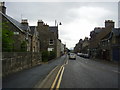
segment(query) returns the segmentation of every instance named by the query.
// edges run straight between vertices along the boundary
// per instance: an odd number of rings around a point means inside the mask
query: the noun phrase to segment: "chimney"
[[[49,25],[47,25],[47,23],[43,25],[45,30],[49,30]]]
[[[0,2],[0,11],[4,14],[6,14],[6,11],[5,2]]]
[[[26,19],[22,19],[21,24],[26,25],[28,25],[28,20]]]
[[[114,24],[113,20],[105,20],[105,27],[112,26],[110,27],[114,28]]]
[[[88,37],[85,37],[84,41],[88,41]]]
[[[42,20],[38,20],[37,26],[43,26],[43,24],[44,24]]]

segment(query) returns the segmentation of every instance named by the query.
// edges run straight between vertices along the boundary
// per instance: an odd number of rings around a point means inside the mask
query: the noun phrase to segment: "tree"
[[[5,52],[9,52],[13,51],[13,47],[14,41],[12,37],[13,37],[13,32],[9,30],[9,27],[7,22],[3,22],[5,23],[2,23],[2,51]]]

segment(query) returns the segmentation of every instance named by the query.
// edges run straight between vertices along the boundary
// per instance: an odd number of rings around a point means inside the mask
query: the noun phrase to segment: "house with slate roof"
[[[47,51],[54,51],[56,54],[57,46],[57,37],[56,32],[52,31],[49,29],[49,25],[45,24],[42,20],[38,20],[37,25],[37,30],[39,33],[40,47],[40,49],[42,52]]]
[[[61,55],[61,49],[64,49],[62,48],[61,47],[61,41],[57,38],[59,38],[58,33],[58,26],[50,26],[46,24],[41,20],[38,20],[37,25],[37,30],[39,33],[40,47],[41,52],[48,51],[49,52],[53,52],[51,51],[55,52],[57,58],[58,57]]]
[[[90,46],[89,44],[90,52],[92,57],[101,59],[106,60],[112,61],[112,60],[116,61],[120,60],[120,30],[119,28],[115,28],[114,26],[114,22],[111,20],[105,20],[105,25],[104,29],[103,27],[100,28],[99,26],[99,32],[98,30],[96,34],[95,28],[90,34],[91,38],[90,39]]]
[[[8,22],[7,23],[6,25],[10,28],[8,29],[14,33],[13,40],[14,38],[14,45],[13,43],[14,49],[13,51],[21,51],[21,50],[23,43],[26,43],[26,46],[24,48],[27,50],[25,51],[37,52],[50,51],[48,52],[53,51],[54,51],[56,55],[56,57],[59,57],[61,54],[61,49],[60,51],[61,47],[60,48],[61,44],[61,43],[58,38],[59,37],[58,34],[58,26],[50,26],[46,24],[41,20],[38,20],[37,25],[38,26],[29,26],[28,20],[26,19],[22,19],[21,22],[19,22],[6,14],[6,8],[3,1],[2,3],[1,1],[0,6],[0,13],[2,16],[2,22],[4,23]]]
[[[111,32],[106,35],[101,41],[100,44],[101,54],[103,59],[111,60],[118,61],[120,60],[120,28],[113,28]]]
[[[23,19],[21,22],[21,23],[11,17],[6,14],[6,10],[5,3],[4,2],[0,2],[0,14],[2,17],[2,23],[6,23],[5,24],[8,28],[9,30],[13,32],[13,34],[14,34],[12,38],[13,38],[14,41],[13,48],[14,46],[13,51],[17,51],[17,52],[21,51],[22,48],[27,49],[24,51],[31,51],[32,47],[31,48],[32,43],[31,45],[32,38],[32,34],[30,33],[31,31],[29,26],[28,23],[27,19]],[[27,43],[23,46],[25,47],[22,47],[23,43]],[[3,45],[5,44],[4,42]],[[4,27],[3,25],[2,27]]]

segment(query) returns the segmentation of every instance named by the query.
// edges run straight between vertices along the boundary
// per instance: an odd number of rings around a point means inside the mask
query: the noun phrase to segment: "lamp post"
[[[62,25],[62,23],[61,22],[57,22],[57,20],[55,20],[55,26]],[[58,23],[59,23],[59,24],[58,25]]]

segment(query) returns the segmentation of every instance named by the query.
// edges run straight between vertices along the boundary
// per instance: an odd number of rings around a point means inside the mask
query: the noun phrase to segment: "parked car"
[[[80,56],[80,53],[77,53],[78,56]]]
[[[82,56],[82,53],[77,53],[78,56]]]
[[[89,54],[84,54],[84,58],[89,58]]]
[[[89,54],[79,53],[79,56],[85,58],[89,58]]]
[[[72,53],[70,53],[69,58],[69,59],[73,59],[76,60],[76,54]]]

